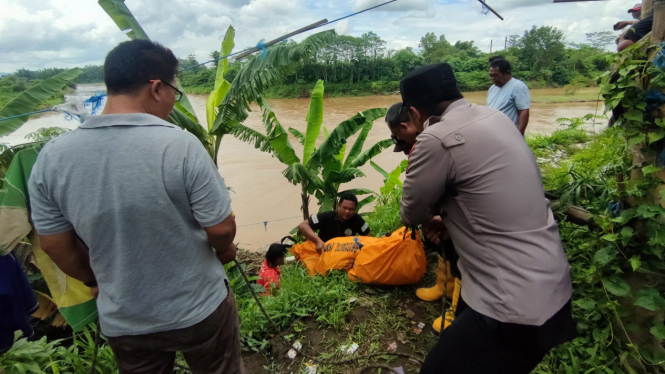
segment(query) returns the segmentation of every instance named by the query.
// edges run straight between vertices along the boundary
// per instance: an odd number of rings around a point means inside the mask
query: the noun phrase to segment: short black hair
[[[345,193],[340,194],[339,199],[339,204],[340,206],[342,202],[346,200],[354,202],[357,208],[358,202],[357,196],[352,193],[348,192],[343,192]]]
[[[401,123],[410,121],[410,116],[408,112],[408,109],[404,108],[402,103],[396,103],[391,106],[388,110],[386,114],[385,119],[389,127],[393,128],[397,126]]]
[[[500,58],[501,59],[496,59],[490,62],[490,67],[494,67],[498,68],[501,73],[504,74],[511,74],[511,66],[509,62],[507,60]]]
[[[172,51],[158,43],[148,40],[131,40],[119,44],[107,54],[104,65],[104,80],[108,93],[112,95],[130,94],[135,93],[147,84],[149,80],[159,80],[169,83],[175,79],[178,67],[178,61]]]
[[[505,57],[502,55],[494,55],[496,56],[491,56],[488,61],[490,64],[494,61],[496,60],[503,59],[505,60]]]
[[[279,258],[283,257],[288,252],[289,246],[283,244],[275,243],[271,244],[266,254],[266,259],[271,266],[273,266]]]

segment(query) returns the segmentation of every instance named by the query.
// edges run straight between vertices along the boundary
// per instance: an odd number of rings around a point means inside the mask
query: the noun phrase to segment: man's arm
[[[529,109],[518,110],[519,118],[519,124],[518,128],[521,134],[524,136],[528,124],[530,111]]]
[[[42,249],[65,274],[84,283],[90,283],[95,281],[95,276],[90,265],[89,251],[85,244],[79,239],[74,230],[63,233],[52,235],[39,235],[40,244]]]
[[[631,40],[627,40],[625,39],[619,43],[617,47],[617,51],[620,52],[631,46],[635,44],[636,43]]]
[[[298,230],[299,228],[300,233],[304,235],[306,239],[315,243],[317,252],[321,253],[322,250],[325,243],[319,237],[314,231],[310,225],[308,220],[304,220],[301,224],[298,225]]]
[[[638,22],[639,21],[620,21],[613,26],[613,28],[615,31],[624,29],[626,27],[630,25],[632,25]]]
[[[445,192],[446,184],[454,177],[452,157],[439,139],[430,135],[421,135],[418,140],[409,159],[409,165],[403,187],[403,195],[400,210],[402,222],[406,225],[413,226],[429,223],[432,217],[430,213],[434,206],[438,204]],[[461,144],[456,146],[465,146]]]
[[[522,135],[524,135],[527,127],[529,118],[530,100],[530,93],[528,87],[522,81],[515,93],[515,105],[519,115],[518,122],[518,129]]]
[[[218,224],[208,227],[204,227],[205,232],[206,231],[209,242],[215,250],[217,256],[223,264],[229,263],[235,259],[237,251],[235,244],[233,243],[236,233],[236,224],[234,215],[232,214]]]

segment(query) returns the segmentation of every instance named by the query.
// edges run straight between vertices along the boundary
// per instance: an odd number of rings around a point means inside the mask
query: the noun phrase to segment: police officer
[[[436,64],[416,69],[401,81],[400,90],[404,108],[408,110],[416,135],[416,139],[408,139],[408,134],[393,133],[397,138],[409,143],[415,140],[403,188],[401,218],[405,225],[423,225],[428,237],[435,240],[444,232],[449,233],[460,257],[458,263],[464,282],[460,296],[467,306],[444,333],[425,361],[420,373],[447,373],[518,374],[531,372],[550,349],[575,337],[577,332],[571,313],[571,282],[568,263],[561,244],[558,228],[545,196],[540,173],[534,156],[511,120],[504,114],[488,107],[473,105],[463,99],[450,64]]]

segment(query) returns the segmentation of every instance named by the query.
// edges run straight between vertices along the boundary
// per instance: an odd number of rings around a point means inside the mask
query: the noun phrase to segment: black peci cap
[[[443,101],[462,98],[463,97],[457,85],[457,82],[451,66],[446,63],[441,63],[430,65],[417,68],[400,81],[400,91],[404,108],[416,105],[432,105]]]

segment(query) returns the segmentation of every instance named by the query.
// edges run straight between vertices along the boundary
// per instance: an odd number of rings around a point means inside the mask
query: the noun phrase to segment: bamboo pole
[[[328,22],[327,18],[319,21],[287,34],[278,38],[265,43],[264,47],[268,47],[296,35],[312,29],[319,26],[327,23]],[[241,59],[252,53],[259,51],[261,49],[257,46],[247,51],[237,55],[235,58],[237,60]]]

